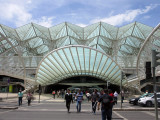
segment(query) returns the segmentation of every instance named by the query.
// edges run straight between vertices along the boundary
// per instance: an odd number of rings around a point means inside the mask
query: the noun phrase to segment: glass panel
[[[98,70],[96,69],[101,69],[96,67],[99,67],[97,66],[101,63],[100,59],[101,60],[102,55],[103,54],[98,52],[97,54],[96,61],[94,67],[94,72]]]
[[[60,71],[61,74],[65,74],[65,72],[59,62],[60,61],[60,59],[58,55],[56,52],[52,53],[53,54],[48,56],[48,57],[59,71]],[[54,55],[52,56],[52,55]],[[54,56],[54,57],[53,57]]]
[[[55,70],[57,74],[59,74],[60,76],[61,72],[59,71],[59,69],[57,69],[57,67],[56,67],[55,62],[51,63],[50,60],[47,59],[44,60],[52,69],[50,69],[52,71]],[[54,58],[51,58],[54,59]],[[52,69],[54,69],[52,70]],[[48,68],[49,68],[49,67]]]
[[[107,61],[107,62],[104,67],[102,71],[102,74],[106,74],[103,72],[107,72],[106,71],[110,65],[112,61],[109,57]]]
[[[102,69],[103,71],[103,67],[105,66],[105,63],[108,58],[107,56],[103,55],[100,65],[98,70],[98,74],[102,74],[100,73]]]
[[[66,56],[68,59],[70,63],[70,65],[73,69],[73,72],[76,72],[76,69],[71,55],[69,48],[65,48],[64,51],[67,56]]]
[[[93,68],[95,64],[94,65],[96,55],[96,51],[95,50],[91,50],[90,65],[90,72],[93,73]]]
[[[62,61],[64,64],[66,70],[68,71],[68,69],[71,73],[71,67],[63,51],[61,50],[59,50],[57,51],[62,59]]]
[[[49,79],[52,79],[52,77],[50,77],[47,73],[42,71],[43,70],[39,70],[39,74],[40,74]]]
[[[77,48],[80,62],[82,72],[83,71],[85,70],[84,65],[84,59],[83,48],[79,47]]]
[[[84,49],[85,57],[85,68],[87,73],[89,70],[89,65],[90,59],[89,61],[90,53],[90,49],[86,48]]]
[[[115,66],[116,65],[113,61],[112,63],[105,74],[105,75],[109,75],[109,73],[114,72],[112,70]]]
[[[78,72],[82,72],[80,70],[79,60],[78,59],[76,47],[72,47],[71,50],[73,57],[73,58],[75,62],[75,64],[77,68]]]

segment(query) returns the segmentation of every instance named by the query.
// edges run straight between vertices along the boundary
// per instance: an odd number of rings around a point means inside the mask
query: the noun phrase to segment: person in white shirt
[[[116,90],[114,93],[114,104],[117,104],[118,98],[118,94]]]

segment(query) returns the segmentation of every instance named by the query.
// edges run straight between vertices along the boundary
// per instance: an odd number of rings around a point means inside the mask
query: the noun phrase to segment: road
[[[84,101],[82,105],[82,111],[81,113],[77,113],[76,110],[76,103],[71,104],[71,113],[68,113],[65,107],[65,102],[56,100],[58,101],[53,100],[53,98],[49,98],[51,99],[41,101],[39,104],[38,101],[33,101],[31,105],[32,106],[27,106],[26,101],[24,101],[22,106],[17,109],[11,110],[0,109],[0,120],[101,120],[101,112],[99,111],[97,111],[96,115],[92,114],[91,109],[91,103],[89,102]],[[113,111],[113,120],[150,120],[155,119],[154,115],[155,117],[154,111]],[[128,102],[127,102],[123,104],[123,107],[130,108],[137,108],[140,106],[133,106],[128,104]],[[115,105],[114,108],[116,108],[120,107],[118,102],[118,105]],[[160,117],[160,112],[159,115]]]

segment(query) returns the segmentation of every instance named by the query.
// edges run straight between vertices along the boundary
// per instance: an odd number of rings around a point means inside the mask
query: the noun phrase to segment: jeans
[[[77,106],[76,104],[77,112],[81,112],[81,101],[77,101]]]
[[[92,102],[92,111],[95,113],[96,112],[97,102]]]
[[[106,120],[106,116],[107,116],[107,120],[111,120],[112,118],[111,117],[111,113],[110,109],[103,109],[101,110],[102,116],[102,120]]]
[[[122,102],[123,104],[124,97],[123,95],[122,97],[121,100],[122,98]]]
[[[66,101],[66,107],[69,113],[71,101]]]
[[[19,97],[18,102],[19,100],[19,106],[22,105],[22,97]]]
[[[31,100],[32,99],[28,99],[28,106],[30,106]]]
[[[118,104],[117,103],[118,98],[116,97],[114,97],[114,104]]]
[[[113,103],[111,103],[110,110],[109,108],[111,119],[112,117],[112,115]]]

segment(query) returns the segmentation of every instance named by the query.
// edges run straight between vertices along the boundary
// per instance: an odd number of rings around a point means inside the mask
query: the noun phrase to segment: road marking
[[[140,111],[144,113],[152,116],[155,117],[155,113],[153,113],[145,111]],[[157,117],[160,118],[160,116]],[[158,115],[159,115],[159,114],[158,113]]]
[[[124,120],[129,120],[118,113],[114,111],[113,110],[114,115],[115,113],[116,115]]]
[[[14,111],[12,110],[7,110],[9,111],[0,112],[0,114],[7,113],[11,111]]]

